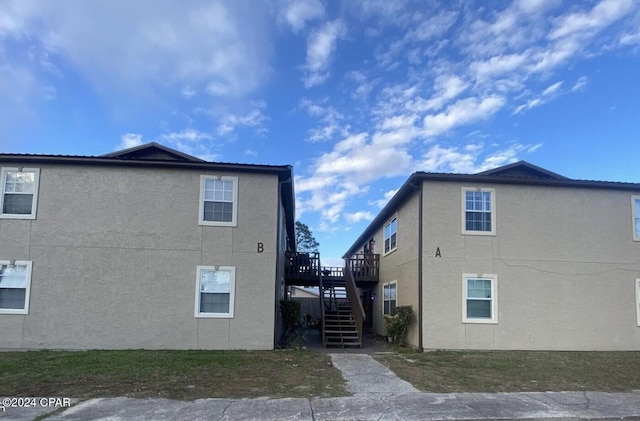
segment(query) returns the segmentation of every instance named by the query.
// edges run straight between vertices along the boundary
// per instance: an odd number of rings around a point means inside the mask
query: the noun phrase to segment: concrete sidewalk
[[[47,417],[47,421],[58,420],[160,420],[345,420],[503,420],[507,419],[530,420],[536,419],[607,420],[640,420],[640,393],[619,393],[574,392],[568,393],[454,394],[409,393],[393,396],[366,394],[342,398],[302,399],[207,399],[188,402],[163,399],[138,399],[124,398],[94,399],[83,402],[61,413]],[[36,416],[45,414],[28,413],[18,408],[7,408],[5,413],[0,412],[0,419],[15,420],[31,420]]]
[[[125,398],[91,399],[54,413],[55,408],[6,408],[4,413],[0,408],[0,419],[27,421],[39,416],[50,415],[44,419],[65,421],[78,420],[240,420],[467,420],[543,419],[602,420],[640,420],[640,393],[564,392],[556,393],[444,394],[422,393],[368,355],[351,353],[331,353],[332,363],[341,371],[349,389],[355,395],[350,397],[302,399],[204,399],[188,402],[163,399],[139,399]]]

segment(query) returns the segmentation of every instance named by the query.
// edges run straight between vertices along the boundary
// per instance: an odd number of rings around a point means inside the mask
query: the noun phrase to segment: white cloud
[[[121,136],[121,142],[117,145],[117,150],[127,149],[142,145],[144,143],[142,139],[144,137],[140,134],[132,133],[127,133]]]
[[[329,66],[336,48],[337,40],[346,33],[346,27],[342,20],[338,19],[333,21],[325,23],[322,27],[313,31],[310,35],[307,41],[307,52],[306,63],[304,67],[305,75],[303,79],[306,89],[323,83],[329,76]]]
[[[579,91],[583,89],[587,85],[589,81],[587,77],[585,76],[583,76],[579,78],[571,89],[573,91]]]
[[[609,25],[631,11],[634,6],[634,0],[603,0],[588,12],[581,12],[573,13],[563,17],[557,22],[556,29],[551,32],[549,36],[550,39],[555,39],[580,35],[591,36],[601,29]]]
[[[553,84],[548,87],[538,96],[527,101],[526,103],[516,107],[512,114],[518,114],[526,110],[543,105],[544,104],[554,98],[558,96],[558,93],[564,82],[560,81]]]
[[[308,22],[323,18],[325,14],[324,5],[318,0],[290,0],[285,3],[281,12],[281,18],[291,27],[294,32],[298,32],[304,28]]]
[[[379,208],[383,208],[389,201],[395,195],[399,189],[393,189],[384,193],[383,198],[381,199],[370,201],[369,204],[373,204]]]
[[[476,144],[471,150],[454,146],[450,147],[443,147],[437,144],[429,148],[429,150],[425,153],[422,161],[418,163],[418,170],[432,172],[475,173],[484,171],[518,161],[518,154],[523,153],[533,153],[542,146],[540,144],[532,145],[513,144],[497,150],[490,151],[486,151],[482,148],[478,149]],[[484,159],[478,160],[484,152]]]
[[[316,117],[320,120],[320,124],[313,128],[309,129],[308,141],[315,142],[331,140],[334,136],[343,132],[342,120],[344,119],[344,115],[336,110],[333,105],[324,105],[330,101],[326,98],[320,101],[313,101],[306,99],[300,100],[300,107],[306,111],[309,116]]]
[[[447,108],[444,112],[434,115],[428,115],[423,119],[426,136],[436,136],[444,133],[457,126],[466,124],[490,117],[503,107],[506,102],[504,98],[496,95],[492,95],[481,99],[471,97],[460,100]]]
[[[231,114],[223,114],[219,119],[219,125],[217,131],[217,133],[221,136],[227,135],[235,130],[238,126],[258,128],[260,132],[264,132],[267,129],[264,129],[263,125],[267,118],[260,109],[255,109],[243,115]]]
[[[151,8],[143,2],[128,2],[125,9],[120,2],[108,2],[101,5],[98,13],[94,2],[72,0],[57,4],[29,0],[9,1],[0,6],[0,37],[13,37],[24,49],[41,48],[48,54],[50,63],[55,63],[58,69],[72,69],[90,83],[96,91],[116,89],[123,92],[140,91],[155,92],[160,89],[187,87],[192,90],[207,88],[212,95],[238,97],[251,92],[263,83],[269,72],[270,49],[267,43],[270,37],[266,31],[269,12],[266,4],[253,4],[249,7],[238,2],[223,0],[189,2],[188,6],[168,0],[157,0]],[[241,24],[248,19],[252,21],[251,25]]]
[[[210,134],[198,131],[198,130],[193,129],[185,129],[179,132],[174,132],[166,134],[161,135],[160,138],[169,142],[173,143],[182,142],[180,141],[196,142],[204,140],[210,140],[213,138]]]
[[[374,216],[371,212],[365,211],[356,211],[358,212],[347,213],[344,215],[347,222],[354,224],[363,221],[368,221],[373,220]]]

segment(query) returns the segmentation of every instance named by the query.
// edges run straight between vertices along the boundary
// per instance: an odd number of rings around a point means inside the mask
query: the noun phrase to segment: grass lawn
[[[129,350],[125,351],[80,351],[76,352],[56,351],[0,352],[0,396],[55,396],[81,398],[123,396],[134,397],[159,397],[188,400],[203,398],[250,398],[266,396],[275,398],[286,397],[328,397],[349,395],[340,372],[332,366],[327,356],[310,352],[290,350],[276,351],[162,351]]]
[[[395,354],[376,355],[376,359],[387,366],[401,378],[411,383],[421,391],[442,393],[463,392],[518,392],[541,391],[597,391],[616,392],[640,390],[640,352],[556,352],[522,351],[486,351],[474,352],[452,351],[417,353],[400,350]]]

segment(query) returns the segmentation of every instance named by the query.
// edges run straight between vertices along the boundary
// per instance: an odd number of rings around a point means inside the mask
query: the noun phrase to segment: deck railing
[[[313,252],[289,252],[285,255],[287,259],[285,269],[285,276],[287,279],[306,280],[317,282],[320,274],[319,270],[320,268],[320,260],[319,253]]]
[[[347,259],[347,266],[353,274],[353,278],[355,282],[379,282],[379,254],[373,254],[369,253],[365,254],[360,254],[354,254]]]

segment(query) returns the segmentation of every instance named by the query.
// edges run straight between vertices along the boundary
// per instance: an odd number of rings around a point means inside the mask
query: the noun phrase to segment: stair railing
[[[324,289],[323,280],[320,262],[320,258],[318,253],[318,272],[317,270],[318,275],[319,295],[321,314],[320,328],[321,336],[321,340],[324,347],[325,344],[325,312],[324,293]]]
[[[357,289],[351,268],[350,259],[346,257],[345,264],[345,275],[347,295],[351,304],[352,312],[354,316],[356,327],[361,343],[363,343],[363,327],[366,316],[360,297],[358,296]]]

